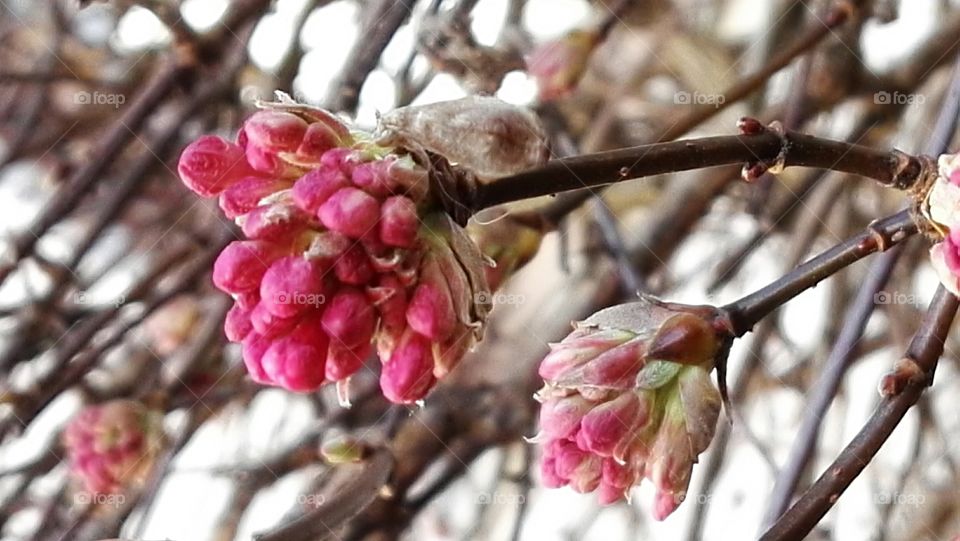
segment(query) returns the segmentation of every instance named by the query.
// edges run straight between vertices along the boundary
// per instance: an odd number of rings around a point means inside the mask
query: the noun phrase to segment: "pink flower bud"
[[[594,358],[606,351],[625,342],[634,337],[633,333],[617,329],[595,329],[587,327],[574,331],[558,344],[551,344],[551,351],[544,359],[539,368],[539,374],[544,380],[551,381],[557,380],[564,374]]]
[[[527,60],[528,73],[537,79],[539,86],[540,99],[544,101],[554,100],[567,94],[574,89],[584,73],[590,55],[597,42],[596,33],[579,30],[575,30],[557,40],[543,44],[536,48]]]
[[[580,426],[581,420],[590,410],[593,406],[592,402],[586,400],[577,394],[571,396],[548,400],[542,404],[539,420],[540,433],[538,437],[550,439],[565,439],[572,436]]]
[[[242,221],[242,231],[249,239],[258,239],[280,241],[293,238],[309,226],[309,216],[298,208],[289,203],[278,202],[273,204],[265,205],[256,208],[243,216]]]
[[[236,304],[245,310],[252,310],[260,301],[259,288],[234,295]]]
[[[954,295],[960,296],[960,228],[953,228],[943,240],[943,241],[932,246],[930,250],[931,263],[943,286]]]
[[[289,183],[278,179],[255,177],[247,177],[229,187],[220,195],[219,204],[227,218],[232,219],[249,212],[259,206],[262,199],[278,191],[289,188]]]
[[[423,398],[436,382],[433,372],[433,358],[430,344],[427,339],[413,331],[407,331],[400,340],[388,361],[383,365],[380,380],[381,389],[387,399],[395,403],[412,403]]]
[[[353,245],[336,259],[334,266],[334,271],[337,278],[343,283],[353,285],[365,285],[374,277],[374,273],[370,259],[361,247],[357,245]]]
[[[321,168],[312,170],[296,181],[292,190],[293,200],[299,208],[313,215],[318,212],[322,204],[328,200],[338,190],[349,186],[349,181],[344,173],[335,168]]]
[[[650,406],[646,400],[642,401],[637,393],[624,393],[612,400],[593,408],[583,418],[577,440],[585,450],[603,457],[615,457],[618,451],[624,451],[638,431],[645,425],[648,419]]]
[[[251,310],[244,308],[237,303],[227,312],[224,322],[224,331],[227,338],[232,342],[240,342],[249,334],[252,329],[252,324],[250,320],[250,314]]]
[[[420,283],[414,291],[406,311],[406,321],[411,328],[433,341],[443,341],[452,334],[458,322],[456,310],[454,306],[450,291],[435,259],[433,258],[421,267]]]
[[[351,348],[365,344],[369,344],[374,333],[376,322],[375,312],[373,306],[364,293],[357,289],[343,286],[332,298],[324,311],[322,322],[324,330],[334,339],[334,343],[338,343],[344,347]]]
[[[262,277],[271,263],[279,255],[274,245],[261,241],[235,241],[227,245],[215,261],[212,278],[216,287],[224,292],[239,294],[258,288]]]
[[[203,136],[186,147],[180,157],[178,167],[178,173],[183,183],[192,191],[203,197],[212,197],[248,176],[255,174],[245,160],[243,149],[236,145],[216,136]]]
[[[310,392],[319,388],[325,381],[326,343],[310,343],[302,342],[291,337],[285,337],[274,341],[263,355],[262,364],[264,372],[278,385],[295,392]]]
[[[391,328],[402,328],[406,326],[407,293],[405,288],[397,276],[390,274],[380,275],[377,286],[368,289],[367,293],[379,312],[384,326]]]
[[[262,302],[252,309],[250,313],[250,322],[253,330],[258,334],[266,338],[272,338],[289,333],[297,324],[299,320],[295,316],[289,317],[285,317],[279,316],[271,312],[269,308]]]
[[[344,127],[343,134],[334,129],[328,124],[316,122],[310,124],[305,133],[302,142],[297,149],[296,153],[299,158],[319,161],[323,154],[329,150],[340,145],[345,137],[349,138]]]
[[[253,145],[267,152],[295,152],[300,145],[306,133],[308,125],[304,120],[293,114],[279,111],[263,110],[252,114],[244,123],[243,129],[247,138],[247,150]]]
[[[298,256],[287,256],[274,262],[262,277],[260,288],[261,304],[271,313],[280,317],[291,317],[324,303],[324,270],[320,263]]]
[[[358,371],[372,351],[372,344],[367,342],[353,348],[349,348],[339,345],[332,341],[329,347],[326,363],[326,378],[331,381],[340,381],[346,379]]]
[[[386,159],[360,163],[355,166],[352,172],[351,179],[354,184],[367,193],[377,198],[384,198],[392,192],[391,180],[389,176],[389,171],[390,161]]]
[[[381,206],[381,214],[379,226],[379,238],[385,245],[401,247],[411,247],[416,241],[419,225],[419,220],[416,205],[411,199],[403,196],[393,196],[386,199]]]
[[[473,345],[474,339],[474,329],[460,325],[446,341],[434,344],[434,374],[438,379],[443,377],[450,373],[463,358]]]
[[[262,359],[264,354],[271,344],[271,340],[255,332],[251,331],[245,337],[242,342],[242,355],[245,366],[251,378],[254,381],[261,384],[273,384],[273,381],[267,375],[262,366]]]
[[[558,378],[557,384],[564,387],[581,385],[615,389],[632,389],[635,385],[636,377],[645,364],[644,345],[642,338],[636,338],[621,345],[604,352],[575,370]]]
[[[380,206],[376,199],[362,190],[348,187],[340,189],[332,195],[321,205],[317,215],[324,226],[352,238],[358,239],[374,230],[380,217]]]

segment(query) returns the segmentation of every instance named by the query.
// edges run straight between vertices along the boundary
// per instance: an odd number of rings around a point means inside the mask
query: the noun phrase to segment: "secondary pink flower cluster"
[[[85,408],[72,419],[64,431],[63,440],[72,474],[82,482],[86,490],[99,494],[117,493],[139,477],[150,466],[163,438],[158,416],[144,407],[141,403],[127,400],[117,400],[103,404]]]
[[[939,168],[939,176],[928,195],[927,210],[929,218],[941,227],[944,234],[943,240],[932,247],[930,253],[932,263],[944,287],[955,295],[960,296],[960,154],[941,155],[938,162]]]
[[[240,225],[246,239],[229,244],[214,264],[213,283],[237,301],[226,317],[225,330],[228,339],[241,343],[244,361],[253,380],[300,392],[310,392],[329,382],[338,382],[344,401],[348,378],[359,370],[375,348],[383,364],[380,381],[385,397],[402,404],[420,400],[459,360],[478,337],[487,309],[476,301],[486,290],[479,250],[443,212],[431,211],[426,171],[400,150],[378,146],[364,133],[351,133],[341,121],[322,110],[291,103],[274,103],[246,119],[235,143],[205,135],[187,147],[180,158],[179,173],[185,185],[203,197],[219,196],[221,210]]]
[[[609,308],[578,324],[576,329],[559,344],[554,344],[538,370],[546,385],[537,395],[541,402],[540,431],[535,440],[543,443],[541,473],[544,484],[549,487],[569,486],[580,493],[597,491],[600,503],[607,504],[626,498],[630,489],[647,477],[657,489],[653,513],[657,521],[666,518],[683,502],[694,463],[712,440],[722,398],[708,375],[720,344],[702,309],[662,303],[650,297],[638,302]]]

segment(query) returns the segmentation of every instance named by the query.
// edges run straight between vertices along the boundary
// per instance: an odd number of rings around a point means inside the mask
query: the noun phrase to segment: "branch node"
[[[425,150],[428,161],[428,179],[430,191],[436,201],[458,225],[465,226],[472,215],[478,210],[476,204],[479,181],[475,175],[466,169],[455,167],[444,157]]]
[[[916,360],[908,356],[906,356],[897,361],[894,366],[892,371],[882,377],[878,386],[878,390],[881,396],[886,398],[898,395],[909,385],[921,385],[928,386],[932,383],[930,379]]]

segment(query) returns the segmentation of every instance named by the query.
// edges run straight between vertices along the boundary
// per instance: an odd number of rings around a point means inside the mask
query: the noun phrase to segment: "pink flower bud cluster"
[[[312,392],[328,382],[337,382],[345,402],[347,381],[375,350],[382,362],[381,387],[387,399],[401,404],[420,400],[459,360],[477,337],[487,310],[475,302],[476,292],[485,291],[478,249],[444,213],[430,211],[425,171],[410,156],[374,144],[367,134],[351,133],[343,123],[325,111],[294,104],[268,104],[245,121],[235,144],[213,136],[202,137],[187,147],[180,159],[179,172],[184,184],[203,197],[219,196],[221,210],[240,225],[246,239],[229,244],[214,263],[213,283],[236,300],[225,321],[226,337],[242,344],[242,356],[253,380],[299,392]]]
[[[543,101],[551,101],[564,97],[574,90],[586,70],[588,59],[599,41],[596,32],[581,30],[574,30],[559,38],[539,45],[526,59],[528,73],[537,80],[539,88],[539,98]]]
[[[658,521],[667,517],[683,502],[694,463],[712,440],[722,398],[708,375],[719,344],[711,325],[699,315],[648,298],[640,302],[614,307],[595,314],[558,344],[554,344],[538,370],[546,385],[536,396],[541,402],[540,431],[535,440],[543,443],[541,470],[543,484],[549,487],[569,486],[579,493],[597,492],[600,503],[608,504],[627,498],[630,489],[646,478],[656,487],[653,515]],[[638,328],[621,329],[627,319],[639,322]]]
[[[66,450],[71,473],[80,480],[86,490],[98,494],[110,494],[120,492],[131,483],[138,481],[151,464],[162,441],[162,433],[158,416],[144,407],[141,403],[125,400],[116,400],[105,404],[87,407],[77,414],[68,424],[63,435],[63,443]]]
[[[943,240],[932,247],[930,251],[931,261],[944,287],[955,295],[960,296],[960,154],[939,156],[939,177],[934,183],[927,198],[926,212],[931,221],[944,235]]]

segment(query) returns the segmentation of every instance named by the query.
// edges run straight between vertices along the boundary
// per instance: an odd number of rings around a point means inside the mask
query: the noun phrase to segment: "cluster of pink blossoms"
[[[653,514],[658,521],[664,519],[683,502],[694,464],[712,440],[722,399],[709,374],[720,344],[708,318],[707,309],[667,304],[648,297],[639,302],[612,307],[594,314],[551,350],[538,369],[546,384],[537,396],[541,402],[540,431],[535,440],[543,443],[541,470],[543,483],[549,487],[569,486],[580,493],[597,491],[600,503],[609,504],[628,497],[629,490],[647,477],[657,489]]]
[[[213,283],[236,300],[225,321],[226,337],[242,344],[243,359],[253,380],[299,392],[309,392],[336,381],[345,402],[348,378],[359,370],[375,349],[382,363],[380,382],[384,395],[393,402],[408,403],[422,399],[437,381],[455,365],[478,337],[488,308],[479,302],[487,290],[480,251],[445,213],[433,209],[427,190],[427,172],[399,149],[381,147],[366,133],[351,133],[341,121],[325,111],[293,103],[271,103],[245,121],[235,143],[213,136],[204,136],[187,147],[180,158],[179,173],[184,184],[203,197],[219,196],[221,210],[240,226],[246,239],[229,244],[214,263]]]
[[[941,155],[938,162],[939,174],[927,198],[927,213],[932,222],[938,225],[944,234],[943,240],[932,247],[930,253],[932,263],[944,287],[956,295],[960,297],[960,154]]]
[[[140,477],[150,465],[163,439],[158,416],[144,407],[141,403],[127,400],[117,400],[103,404],[85,408],[72,419],[64,431],[63,440],[72,474],[82,482],[86,490],[99,494],[115,494]]]

